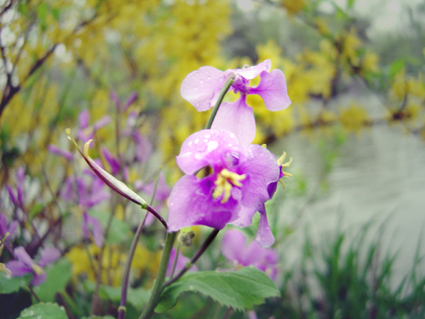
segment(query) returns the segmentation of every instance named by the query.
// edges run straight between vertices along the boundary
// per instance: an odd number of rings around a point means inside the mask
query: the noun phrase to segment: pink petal
[[[61,254],[59,250],[53,247],[47,247],[49,248],[45,248],[41,253],[41,257],[39,262],[38,263],[39,267],[43,267],[54,262],[55,261],[60,258]]]
[[[204,66],[195,71],[192,72],[186,76],[182,83],[180,91],[182,97],[194,106],[199,111],[206,111],[214,105],[225,81],[226,77],[224,76],[224,72],[209,66]]]
[[[235,69],[234,71],[243,77],[248,80],[254,79],[255,78],[264,71],[269,72],[271,68],[271,63],[270,59],[268,59],[254,66],[249,67],[247,68],[239,69]]]
[[[246,104],[246,96],[242,95],[237,101],[230,103],[223,103],[220,107],[217,113],[211,128],[214,130],[227,130],[235,134],[238,140],[241,145],[247,145],[251,144],[255,137],[256,131],[256,127],[255,120],[252,108]]]
[[[81,128],[84,129],[88,127],[89,122],[90,118],[89,112],[87,109],[80,112],[79,117],[79,123]]]
[[[181,170],[186,174],[193,174],[202,168],[209,165],[213,166],[214,162],[222,162],[222,156],[227,152],[237,154],[241,151],[237,138],[231,132],[225,131],[207,130],[203,130],[189,136],[183,143],[180,153],[176,158],[177,163]]]
[[[243,233],[237,230],[232,229],[227,231],[224,235],[222,239],[221,250],[223,255],[230,261],[236,261],[240,264],[242,264],[243,256],[243,252],[246,248],[246,239]]]
[[[250,89],[249,94],[257,94],[261,96],[265,104],[267,109],[271,111],[277,111],[282,110],[288,107],[291,103],[290,99],[287,92],[287,88],[285,78],[283,73],[281,70],[275,69],[269,73],[265,72],[261,72],[261,79],[260,84],[256,87]]]
[[[189,176],[184,176],[175,184],[168,201],[169,210],[168,223],[168,232],[176,231],[184,227],[199,225],[203,225],[218,229],[222,229],[226,224],[237,217],[239,203],[231,196],[229,200],[223,204],[218,200],[212,199],[212,194],[214,187],[215,176],[206,177],[200,180],[195,176],[191,175]]]
[[[264,205],[264,203],[259,211],[261,215],[259,222],[259,225],[257,233],[256,240],[261,247],[264,248],[270,247],[274,243],[275,239],[268,222],[267,214]]]
[[[138,93],[137,92],[133,92],[130,96],[126,102],[123,107],[123,108],[124,113],[133,102],[134,104],[134,101],[136,101],[138,97]]]

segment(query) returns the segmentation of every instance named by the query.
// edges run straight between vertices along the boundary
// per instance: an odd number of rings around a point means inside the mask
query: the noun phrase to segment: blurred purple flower
[[[182,255],[182,254],[179,250],[179,252],[174,272],[174,275],[184,268],[189,261],[190,263],[190,259]],[[167,274],[165,276],[170,277],[172,270],[172,269],[176,255],[176,250],[174,247],[171,252],[169,261],[167,269]],[[196,265],[192,265],[192,267],[188,269],[190,270],[188,271],[198,271],[198,269]]]
[[[161,172],[159,176],[158,183],[154,198],[155,202],[155,206],[153,207],[157,212],[161,210],[165,204],[166,201],[170,194],[170,188],[166,182],[164,174]],[[153,193],[155,185],[155,180],[145,185],[142,181],[138,180],[134,184],[136,191],[142,191],[151,197]],[[148,214],[145,225],[151,225],[156,219],[154,215]]]
[[[111,168],[111,174],[116,174],[120,172],[121,171],[121,167],[120,162],[118,158],[113,156],[106,147],[102,147],[102,152],[105,158],[105,159],[110,166]]]
[[[79,115],[79,119],[80,129],[77,134],[78,138],[84,143],[93,138],[96,131],[110,123],[111,119],[108,115],[104,116],[93,124],[92,126],[89,126],[90,115],[88,110],[87,109],[82,111]]]
[[[136,92],[132,92],[126,102],[121,109],[121,102],[115,91],[112,91],[110,94],[110,98],[114,103],[115,101],[116,109],[119,110],[120,110],[124,112],[128,109],[128,107],[136,101],[138,97],[138,93]]]
[[[8,226],[7,221],[5,214],[3,212],[1,213],[0,214],[0,240],[2,240],[6,235],[6,233],[9,233],[9,235],[6,239],[5,241],[7,242],[12,236],[14,233],[19,223],[17,222],[19,221],[12,221]]]
[[[72,160],[74,156],[71,152],[64,150],[63,150],[59,148],[55,145],[53,144],[49,144],[48,147],[48,151],[52,153],[63,157],[68,160]]]
[[[34,262],[22,246],[20,246],[14,249],[14,255],[18,260],[9,261],[6,266],[12,273],[12,277],[17,277],[22,276],[28,273],[33,273],[33,280],[30,282],[35,286],[39,285],[44,282],[46,278],[46,274],[42,268],[52,263],[58,259],[61,255],[59,250],[53,247],[46,248],[41,252],[40,261],[37,263]]]
[[[17,169],[17,173],[16,174],[17,178],[16,195],[13,189],[10,185],[7,185],[7,189],[9,193],[9,195],[13,203],[16,207],[23,207],[24,205],[24,186],[25,172],[23,167],[22,166]]]
[[[90,215],[86,212],[84,212],[83,217],[82,228],[84,237],[89,240],[90,240],[90,234],[92,234],[95,242],[96,246],[100,247],[104,244],[103,228],[98,218],[95,217]]]
[[[226,80],[230,77],[234,78],[231,88],[236,93],[242,94],[237,101],[230,103],[223,103],[220,107],[213,122],[212,129],[218,130],[223,129],[229,130],[235,134],[241,144],[248,145],[252,142],[255,136],[255,121],[252,108],[246,102],[246,95],[251,94],[257,94],[261,96],[267,109],[271,111],[278,111],[287,108],[291,103],[290,99],[287,93],[286,81],[282,70],[275,69],[270,72],[271,66],[271,60],[267,60],[255,66],[247,67],[240,69],[222,71],[210,66],[204,66],[186,76],[181,85],[181,96],[194,106],[199,111],[205,111],[214,106],[218,98],[220,92]],[[249,86],[249,81],[257,77],[259,74],[261,79],[259,86],[254,87]]]
[[[241,146],[233,133],[226,131],[203,130],[188,137],[183,143],[180,154],[176,159],[178,165],[186,175],[181,178],[174,186],[169,199],[168,231],[176,231],[184,227],[199,225],[204,225],[218,229],[222,229],[228,222],[241,227],[246,227],[251,224],[253,216],[266,200],[270,199],[267,189],[269,184],[278,180],[279,176],[279,168],[275,156],[266,149],[258,145]],[[266,238],[272,236],[265,211],[260,211],[260,233],[267,234]],[[207,177],[198,178],[195,174],[203,168],[208,169]],[[263,237],[259,236],[258,240],[261,245],[265,246],[268,242],[263,242]]]
[[[277,270],[278,254],[272,249],[260,248],[256,242],[251,242],[247,248],[246,243],[246,239],[243,233],[235,229],[231,229],[226,232],[223,237],[222,242],[221,250],[224,256],[230,261],[234,263],[237,268],[241,266],[245,267],[251,265],[263,271],[273,280],[274,280],[277,274]]]
[[[133,139],[136,145],[136,159],[140,162],[145,162],[148,160],[152,153],[153,148],[152,145],[148,139],[137,131],[138,130],[134,130],[132,134]]]

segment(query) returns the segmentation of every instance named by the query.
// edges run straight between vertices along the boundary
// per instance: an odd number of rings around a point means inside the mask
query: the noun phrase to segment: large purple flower
[[[181,178],[174,186],[169,199],[168,231],[176,231],[187,226],[204,225],[218,229],[222,229],[228,222],[241,227],[245,227],[251,224],[252,217],[265,201],[270,198],[267,188],[269,184],[277,181],[279,177],[279,168],[275,156],[266,149],[258,145],[241,146],[234,134],[228,131],[203,130],[188,137],[184,142],[179,155],[176,160],[178,165],[186,175]],[[261,212],[260,233],[271,233],[265,211]],[[205,167],[209,175],[197,178],[196,173]],[[261,245],[267,245],[263,241],[259,237]]]
[[[247,145],[251,143],[255,136],[255,121],[252,108],[246,102],[246,94],[257,94],[261,96],[267,109],[271,111],[277,111],[282,110],[289,106],[291,102],[288,96],[286,82],[283,72],[281,70],[275,69],[270,72],[271,66],[271,60],[267,60],[255,66],[231,70],[221,71],[213,67],[207,66],[202,67],[186,76],[181,86],[181,95],[199,111],[205,111],[214,106],[218,98],[220,92],[227,78],[233,77],[234,81],[231,87],[235,93],[241,93],[240,97],[237,101],[230,103],[223,103],[220,107],[213,122],[212,129],[224,129],[232,131],[237,137],[241,144]],[[249,86],[249,81],[257,77],[259,74],[261,79],[259,86],[253,87]]]
[[[241,266],[244,267],[252,265],[257,268],[265,272],[270,278],[274,280],[277,274],[277,270],[278,254],[272,249],[267,249],[259,247],[256,242],[251,242],[247,248],[245,235],[241,232],[235,229],[227,231],[223,236],[221,249],[223,254],[227,259],[235,264],[236,268]]]
[[[33,273],[33,280],[30,282],[35,286],[36,286],[44,282],[46,278],[46,274],[42,268],[52,263],[57,260],[60,256],[59,250],[53,247],[46,248],[41,252],[40,261],[36,264],[21,245],[14,249],[14,255],[18,260],[9,261],[6,265],[6,268],[12,272],[12,277],[17,277],[22,276],[28,273]]]

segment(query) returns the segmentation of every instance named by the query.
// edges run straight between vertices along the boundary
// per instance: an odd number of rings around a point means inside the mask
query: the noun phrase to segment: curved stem
[[[216,236],[217,236],[220,230],[216,229],[214,229],[207,238],[198,251],[192,258],[190,262],[190,264],[186,265],[177,275],[168,281],[164,284],[164,288],[170,285],[176,281],[186,273],[192,265],[196,263],[196,262],[206,250],[214,240]]]
[[[152,289],[150,298],[147,304],[139,318],[140,319],[148,319],[152,317],[155,308],[158,303],[161,293],[164,287],[163,284],[165,280],[166,274],[167,269],[172,248],[176,237],[178,232],[173,232],[171,233],[167,233],[165,245],[160,264],[157,277],[155,281],[154,286]]]
[[[221,90],[215,105],[211,113],[206,125],[205,129],[210,129],[214,120],[219,107],[221,104],[224,98],[224,97],[232,84],[234,80],[234,78],[233,77],[229,77],[226,81]]]

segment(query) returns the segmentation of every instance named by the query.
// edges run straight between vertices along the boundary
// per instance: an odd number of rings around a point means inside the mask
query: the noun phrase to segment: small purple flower
[[[90,126],[89,127],[90,115],[88,110],[83,110],[79,115],[79,119],[80,129],[77,134],[79,139],[84,143],[91,139],[93,139],[95,131],[96,131],[110,123],[111,119],[108,115],[104,116],[93,124],[94,125]]]
[[[231,229],[226,232],[223,237],[221,250],[224,256],[230,261],[234,263],[236,267],[245,267],[251,265],[263,271],[273,280],[274,280],[277,274],[277,270],[278,254],[272,249],[260,248],[256,242],[251,242],[247,248],[245,235],[241,232],[235,229]]]
[[[59,148],[55,145],[53,144],[49,144],[48,147],[48,151],[52,153],[63,157],[68,160],[72,160],[74,156],[71,152],[64,150],[63,150]]]
[[[14,233],[19,223],[17,222],[19,221],[12,221],[8,227],[6,216],[5,217],[4,213],[0,213],[0,240],[2,240],[6,235],[6,233],[9,233],[9,235],[6,239],[5,241],[7,242],[12,236]]]
[[[16,207],[23,207],[24,205],[24,188],[25,172],[23,167],[22,166],[17,169],[17,173],[16,174],[17,178],[16,195],[13,189],[10,185],[7,185],[7,189],[9,193],[11,199],[13,203]]]
[[[133,94],[132,92],[124,105],[123,104],[122,111],[125,112],[128,108],[128,107],[136,101],[138,97],[138,93],[137,92],[133,92]],[[115,101],[116,108],[117,110],[121,110],[121,102],[115,91],[112,91],[110,94],[110,98],[114,103]]]
[[[241,144],[249,145],[253,140],[255,136],[255,121],[252,108],[246,102],[246,95],[251,94],[257,94],[261,96],[267,109],[271,111],[276,111],[283,110],[291,104],[290,98],[288,97],[285,77],[281,70],[275,69],[270,72],[271,66],[271,60],[267,60],[255,66],[231,70],[221,71],[213,67],[207,66],[202,67],[186,76],[181,86],[181,96],[194,106],[199,111],[205,111],[214,106],[218,98],[220,92],[227,78],[233,77],[234,81],[231,87],[235,93],[240,93],[240,97],[237,101],[230,103],[223,103],[220,107],[211,128],[217,130],[224,129],[232,131],[237,137]],[[257,77],[259,74],[261,79],[259,86],[254,87],[249,86],[249,81]]]
[[[269,184],[277,181],[279,177],[279,168],[275,156],[266,149],[258,145],[241,146],[238,140],[233,133],[226,131],[203,130],[188,137],[183,143],[180,154],[176,159],[178,165],[186,175],[181,178],[174,186],[169,199],[168,231],[176,231],[182,228],[197,225],[203,225],[219,229],[223,229],[228,222],[241,227],[249,226],[256,211],[261,208],[264,202],[270,199],[267,189]],[[268,234],[272,236],[265,211],[260,211],[261,216],[259,232]],[[195,174],[205,167],[209,175],[199,178]],[[265,245],[260,236],[260,244]]]
[[[90,215],[86,212],[84,212],[82,226],[83,234],[86,239],[90,239],[90,234],[92,234],[95,242],[96,246],[100,247],[104,244],[103,228],[98,218],[95,217]],[[91,230],[90,228],[91,225]]]
[[[175,266],[174,275],[184,268],[189,261],[190,263],[190,259],[184,256],[183,256],[181,252],[179,252],[176,264]],[[176,250],[174,247],[171,252],[169,261],[167,269],[167,274],[165,276],[170,277],[176,254]],[[198,271],[198,269],[196,265],[192,265],[192,267],[188,269],[190,270],[188,271]]]
[[[60,251],[54,247],[50,247],[45,249],[41,252],[40,261],[37,263],[34,262],[22,246],[20,246],[14,249],[14,255],[18,260],[9,261],[6,266],[12,273],[12,277],[17,277],[22,276],[28,273],[33,273],[33,280],[30,282],[35,286],[39,285],[44,282],[46,278],[46,274],[42,268],[52,263],[57,260],[60,256]]]
[[[114,174],[118,174],[121,170],[121,167],[120,162],[118,158],[113,156],[106,147],[102,147],[102,152],[104,156],[106,161],[107,161],[111,168],[111,174],[116,175]]]

